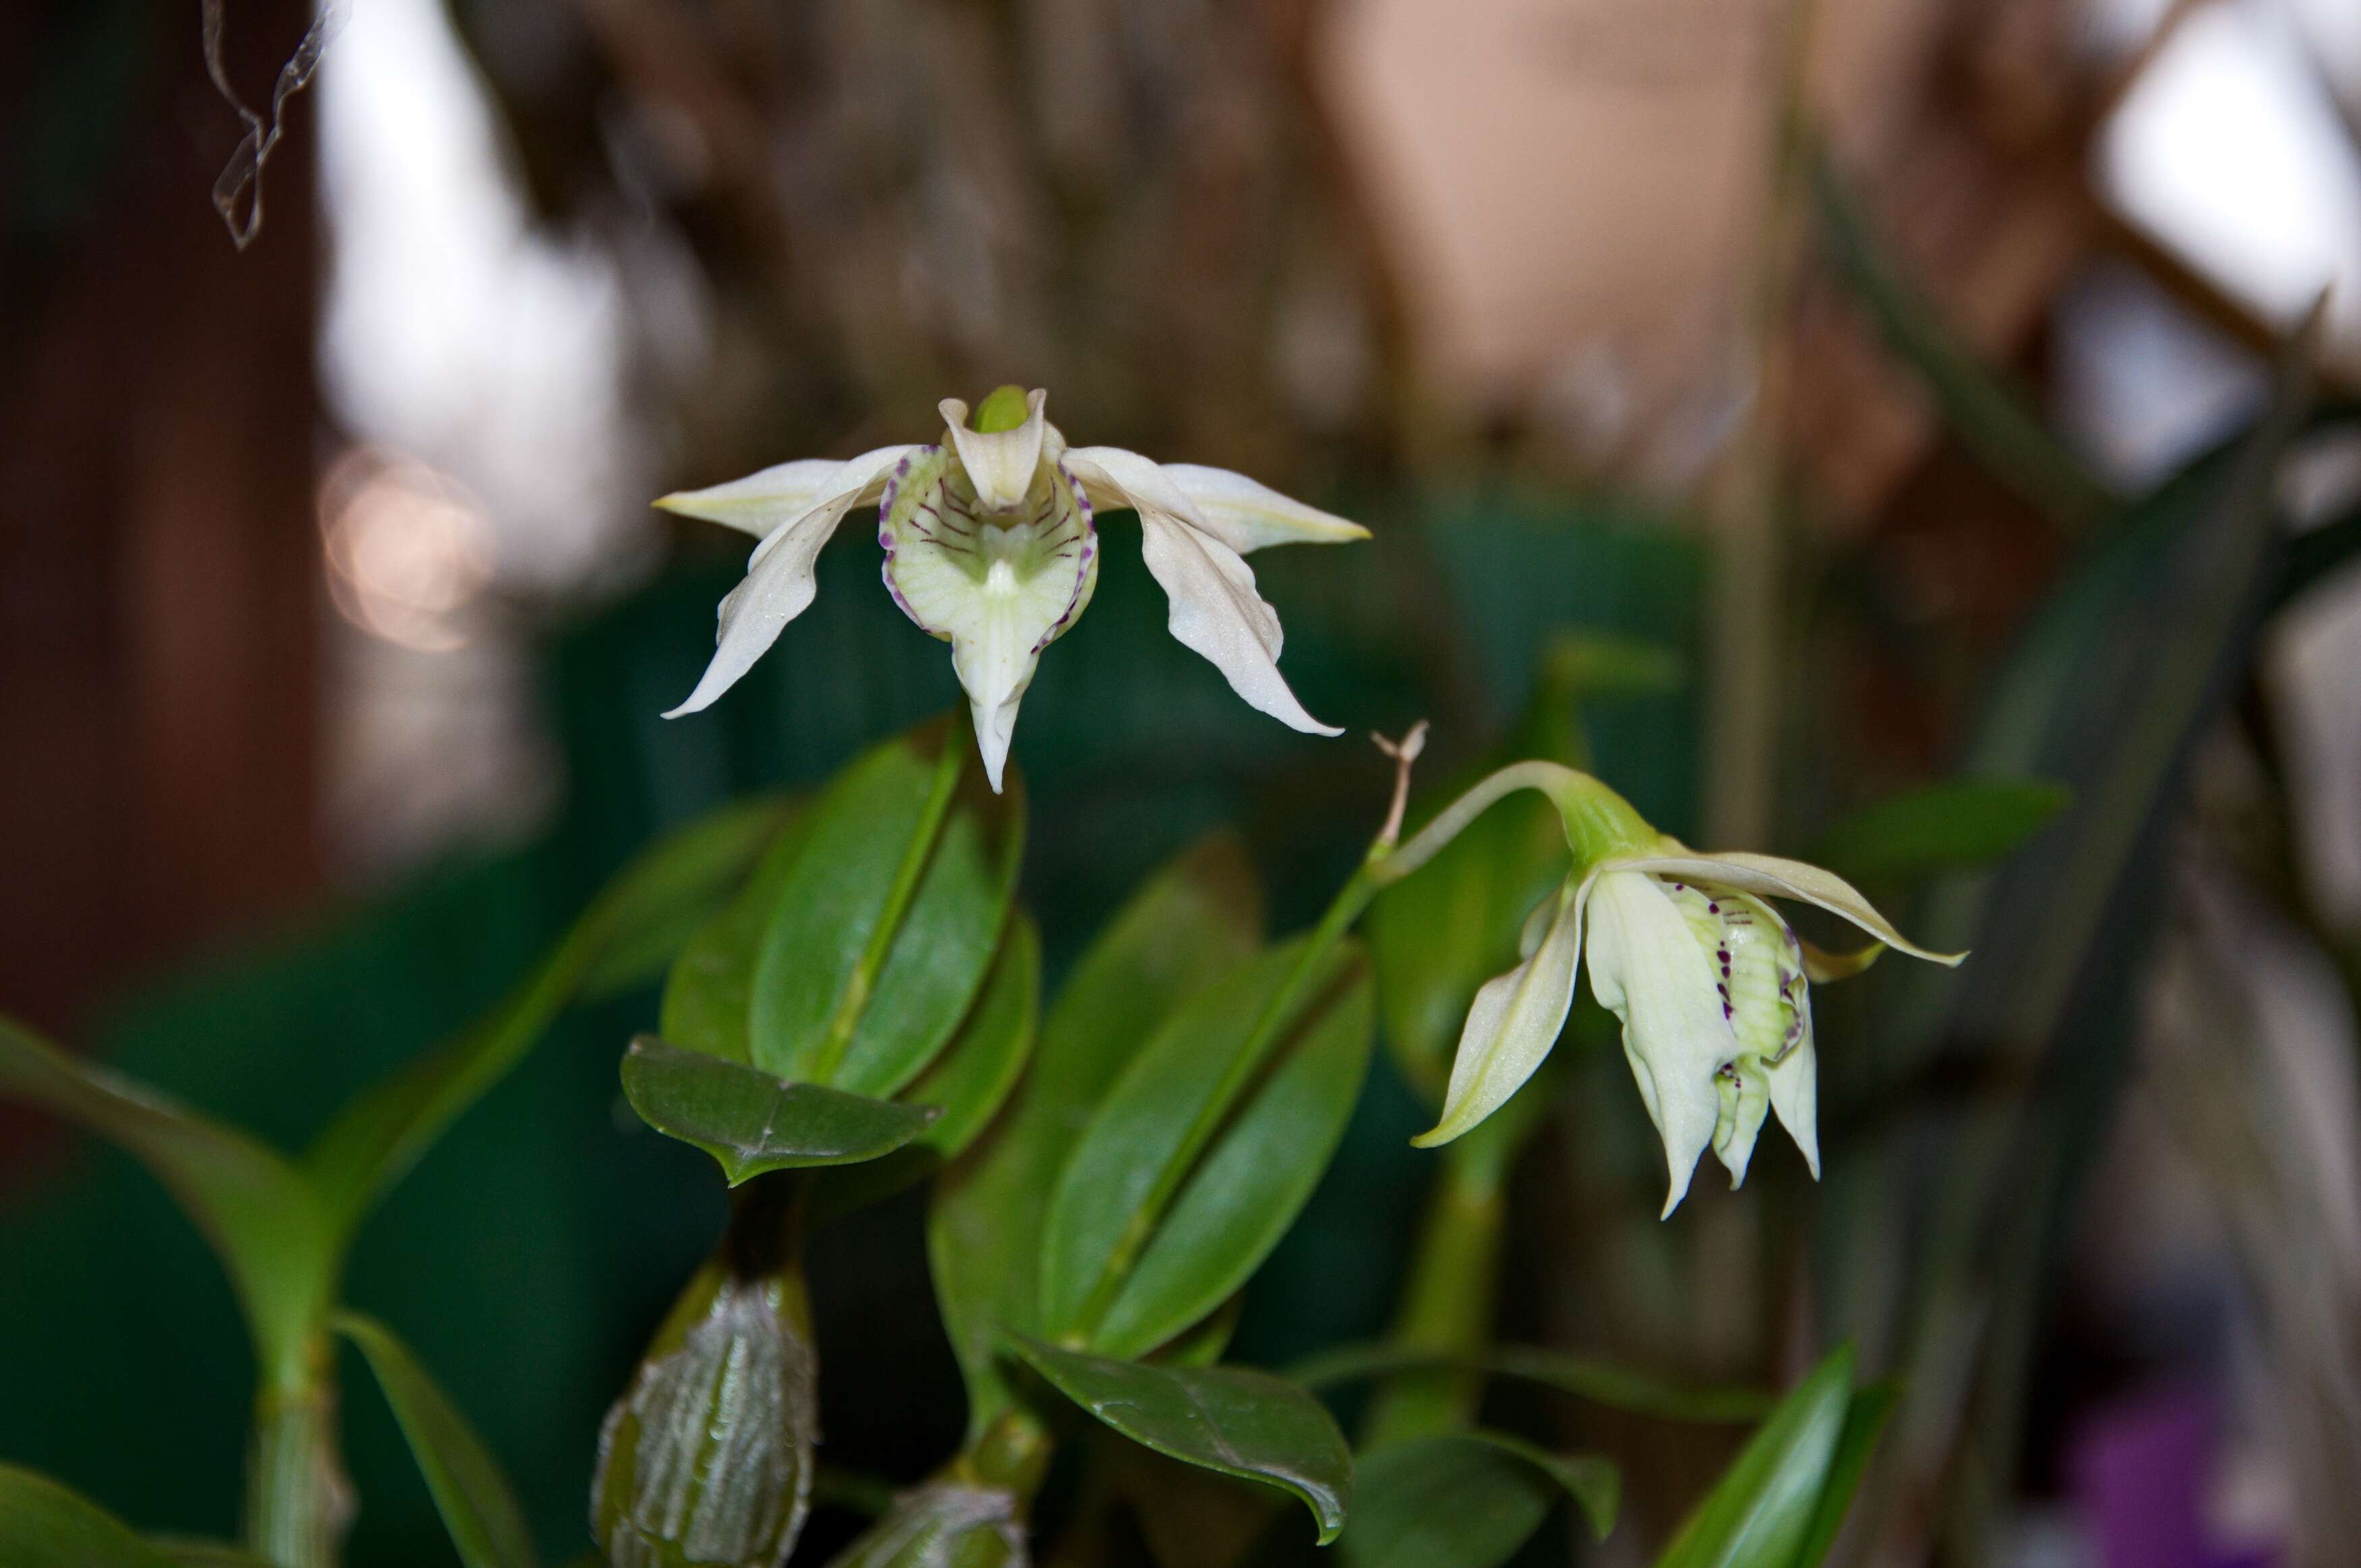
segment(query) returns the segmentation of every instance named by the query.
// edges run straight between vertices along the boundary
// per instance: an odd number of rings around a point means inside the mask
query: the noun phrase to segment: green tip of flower
[[[1025,389],[1014,384],[1005,384],[992,391],[976,409],[972,420],[972,428],[979,433],[994,433],[1015,430],[1023,425],[1029,413],[1028,400]]]

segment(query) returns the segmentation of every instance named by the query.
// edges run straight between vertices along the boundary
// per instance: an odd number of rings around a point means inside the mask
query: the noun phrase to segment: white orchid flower
[[[1004,386],[985,399],[971,425],[967,405],[953,398],[939,404],[947,427],[938,444],[882,447],[844,462],[805,460],[780,465],[728,484],[663,497],[656,505],[757,535],[746,577],[719,605],[717,652],[693,693],[666,718],[702,710],[731,686],[814,598],[817,554],[852,507],[879,502],[884,581],[895,600],[921,630],[951,643],[954,668],[970,699],[981,752],[992,786],[998,791],[1018,708],[1042,652],[1088,606],[1099,570],[1093,508],[1134,508],[1141,520],[1146,564],[1170,600],[1170,633],[1215,664],[1246,703],[1303,732],[1337,735],[1302,709],[1278,670],[1282,634],[1275,610],[1258,596],[1244,554],[1275,543],[1345,542],[1367,537],[1367,530],[1223,469],[1157,463],[1117,447],[1071,447],[1044,416],[1045,392]]]
[[[1710,1146],[1740,1185],[1766,1113],[1777,1115],[1817,1179],[1816,1064],[1807,982],[1857,972],[1885,947],[1950,966],[1967,955],[1932,953],[1907,941],[1847,882],[1816,866],[1760,854],[1695,852],[1653,831],[1622,798],[1593,778],[1553,764],[1532,762],[1504,770],[1471,791],[1402,850],[1395,876],[1407,874],[1482,810],[1513,788],[1541,788],[1558,806],[1576,860],[1565,883],[1530,920],[1524,960],[1478,990],[1462,1033],[1438,1125],[1414,1141],[1431,1146],[1463,1135],[1509,1100],[1553,1048],[1570,1009],[1587,924],[1589,980],[1598,1001],[1621,1021],[1624,1049],[1645,1107],[1664,1141],[1670,1179],[1665,1216],[1682,1201],[1702,1153]],[[1858,954],[1826,956],[1802,943],[1766,899],[1809,902],[1861,927],[1873,941]]]

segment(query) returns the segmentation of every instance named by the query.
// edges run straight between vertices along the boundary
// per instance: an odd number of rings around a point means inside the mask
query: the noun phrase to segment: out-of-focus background
[[[1605,1052],[1523,1182],[1511,1327],[1689,1376],[1775,1376],[1837,1324],[1913,1380],[1861,1539],[1868,1560],[2054,1565],[2334,1562],[2361,1531],[2361,576],[2216,607],[2207,535],[2170,499],[2238,461],[2261,478],[2201,510],[2327,540],[2361,499],[2361,446],[2348,415],[2276,433],[2264,415],[2306,314],[2322,409],[2361,389],[2361,5],[2331,0],[350,0],[262,175],[262,226],[236,249],[209,195],[244,126],[206,71],[197,0],[27,0],[0,13],[0,1006],[282,1139],[496,997],[611,868],[657,828],[745,787],[803,783],[953,696],[947,659],[880,595],[863,528],[822,558],[818,603],[738,693],[676,723],[744,541],[650,511],[662,490],[931,434],[937,398],[1038,385],[1071,438],[1236,468],[1369,522],[1373,544],[1256,558],[1308,707],[1356,730],[1433,720],[1437,777],[1498,739],[1568,632],[1663,643],[1679,678],[1585,710],[1600,772],[1691,841],[1805,852],[1850,808],[1963,769],[2059,777],[2078,803],[2025,872],[1892,890],[1904,911],[1997,951],[1966,996],[1871,981],[1825,999],[1830,1179],[1811,1191],[1794,1159],[1655,1227],[1637,1105]],[[439,1148],[361,1244],[351,1295],[403,1328],[512,1465],[550,1548],[576,1542],[596,1420],[720,1212],[698,1158],[613,1113],[629,998],[582,1013]],[[49,1468],[144,1526],[227,1531],[247,1376],[227,1290],[135,1167],[0,1107],[0,1457]],[[1252,715],[1162,630],[1164,606],[1117,522],[1093,609],[1042,667],[1016,742],[1036,812],[1025,887],[1058,962],[1135,877],[1206,827],[1240,825],[1288,922],[1310,916],[1381,806],[1386,773],[1359,740],[1312,741]],[[1255,1288],[1238,1351],[1266,1360],[1381,1324],[1419,1173],[1408,1091],[1377,1084],[1332,1186]],[[960,1419],[910,1251],[840,1242],[820,1327],[920,1353],[830,1358],[832,1453],[915,1475]],[[381,1409],[357,1409],[362,1560],[422,1563],[448,1552]],[[223,78],[258,105],[313,16],[303,0],[222,0]],[[1633,1463],[1633,1523],[1587,1561],[1638,1562],[1711,1466],[1672,1446]]]

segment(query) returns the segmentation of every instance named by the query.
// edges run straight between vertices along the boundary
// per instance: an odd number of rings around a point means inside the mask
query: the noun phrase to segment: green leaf
[[[12,1568],[174,1568],[173,1557],[142,1541],[114,1517],[60,1484],[32,1472],[0,1463],[0,1561]]]
[[[807,838],[813,817],[806,808],[775,838],[735,899],[710,918],[683,945],[667,975],[659,1014],[659,1035],[675,1046],[732,1060],[752,1063],[749,1016],[755,968],[763,937]]]
[[[915,1143],[945,1159],[956,1157],[983,1131],[1005,1102],[1022,1073],[1036,1035],[1040,976],[1038,927],[1021,913],[1011,920],[1006,937],[982,991],[950,1046],[900,1097],[905,1102],[934,1110],[939,1113]]]
[[[1789,1568],[1811,1528],[1851,1401],[1852,1350],[1845,1345],[1828,1357],[1780,1405],[1744,1446],[1658,1561],[1655,1568]]]
[[[1613,1463],[1594,1455],[1557,1455],[1509,1435],[1487,1431],[1432,1434],[1386,1445],[1356,1458],[1357,1508],[1337,1547],[1345,1568],[1496,1568],[1512,1557],[1542,1523],[1562,1492],[1574,1497],[1597,1537],[1611,1530],[1620,1497],[1620,1475]]]
[[[1000,1332],[1040,1332],[1038,1293],[1040,1235],[1058,1172],[1107,1088],[1180,1000],[1247,958],[1260,940],[1261,912],[1251,872],[1235,841],[1218,836],[1191,848],[1144,884],[1081,957],[1042,1025],[1032,1061],[1007,1114],[940,1179],[930,1215],[928,1250],[939,1308],[969,1390],[971,1435],[982,1432],[1011,1398],[995,1361]]]
[[[1828,829],[1807,859],[1856,881],[1902,881],[1989,864],[2004,859],[2046,827],[2070,802],[2070,791],[2048,781],[2016,778],[1967,778],[1943,782],[1888,796],[1846,816]]]
[[[916,1077],[950,1040],[997,950],[1021,854],[1024,819],[1021,781],[1010,773],[1005,795],[994,795],[973,760],[973,740],[964,725],[937,720],[856,758],[814,805],[808,836],[781,887],[758,952],[750,1010],[751,1062],[776,1075],[879,1097],[890,1096]]]
[[[23,1100],[80,1123],[128,1150],[161,1180],[219,1255],[240,1299],[266,1377],[291,1386],[302,1382],[305,1343],[329,1298],[338,1245],[313,1188],[289,1161],[247,1135],[210,1120],[99,1065],[81,1061],[5,1018],[0,1018],[0,1095]]]
[[[1332,1417],[1307,1391],[1272,1375],[1238,1367],[1163,1367],[1065,1350],[1027,1337],[1011,1336],[1012,1348],[1062,1394],[1121,1434],[1175,1459],[1218,1472],[1281,1487],[1301,1498],[1315,1516],[1323,1545],[1343,1529],[1353,1484],[1352,1457]]]
[[[1810,170],[1819,223],[1838,271],[1868,310],[1889,349],[1916,371],[1940,408],[1946,424],[1985,467],[2055,519],[2077,527],[2093,523],[2115,510],[2120,500],[2043,424],[2031,398],[1964,347],[1933,306],[1905,280],[1891,257],[1878,244],[1864,215],[1823,152]]]
[[[360,1349],[379,1381],[465,1568],[530,1568],[537,1561],[530,1531],[505,1473],[464,1417],[407,1347],[385,1325],[357,1314],[341,1311],[333,1319],[335,1327]]]
[[[1818,1568],[1833,1546],[1846,1519],[1879,1437],[1901,1397],[1901,1386],[1889,1378],[1862,1387],[1852,1396],[1809,1528],[1795,1559],[1792,1568]]]
[[[1305,949],[1301,938],[1274,948],[1196,995],[1165,1023],[1105,1096],[1066,1164],[1052,1197],[1042,1241],[1040,1309],[1047,1332],[1062,1336],[1075,1326],[1126,1247],[1141,1248],[1149,1239],[1137,1233],[1151,1221],[1145,1206],[1177,1161],[1187,1157],[1186,1139],[1243,1050],[1267,1003],[1292,974]],[[1342,944],[1328,954],[1304,991],[1308,1002],[1284,1025],[1279,1050],[1322,1032],[1313,1025],[1355,991],[1356,954]],[[1242,1193],[1215,1190],[1215,1202],[1280,1209],[1293,1186],[1257,1191],[1250,1172],[1224,1171],[1248,1184]],[[1209,1310],[1236,1283],[1208,1279],[1200,1294]],[[1152,1315],[1164,1328],[1148,1345],[1188,1326],[1160,1312]],[[1138,1351],[1137,1330],[1122,1336]],[[1257,1127],[1257,1142],[1266,1142],[1270,1129]],[[1209,1158],[1193,1174],[1206,1175]]]
[[[1614,1409],[1661,1419],[1706,1423],[1732,1423],[1756,1420],[1775,1406],[1774,1397],[1757,1389],[1728,1387],[1690,1387],[1671,1385],[1607,1364],[1535,1347],[1502,1346],[1475,1356],[1460,1356],[1382,1343],[1341,1346],[1306,1358],[1285,1369],[1289,1378],[1318,1390],[1357,1380],[1437,1370],[1474,1370],[1540,1384]]]
[[[1093,1338],[1093,1348],[1116,1357],[1143,1354],[1194,1325],[1240,1288],[1285,1233],[1319,1181],[1343,1135],[1364,1080],[1372,1044],[1373,1003],[1367,965],[1357,965],[1301,1023],[1293,1047],[1196,1165]],[[1179,1058],[1214,1047],[1215,1038],[1184,1025],[1166,1029],[1110,1095],[1101,1113],[1113,1125],[1142,1126],[1124,1107],[1129,1096],[1157,1097],[1187,1075]],[[1096,1123],[1076,1156],[1076,1169],[1091,1168]]]
[[[937,1112],[936,1119],[911,1143],[885,1157],[836,1172],[809,1195],[815,1221],[868,1205],[927,1178],[963,1150],[989,1123],[1020,1077],[1035,1037],[1040,964],[1038,928],[1022,913],[1013,917],[1000,954],[959,1034],[924,1074],[897,1096],[897,1102]]]
[[[625,1096],[645,1122],[658,1131],[700,1147],[716,1158],[732,1187],[771,1170],[851,1164],[880,1157],[918,1138],[937,1113],[930,1109],[860,1096],[815,1084],[788,1082],[747,1066],[674,1047],[652,1036],[635,1038],[620,1064]]]
[[[790,806],[775,799],[721,807],[665,836],[620,872],[541,965],[492,1011],[444,1047],[399,1071],[347,1105],[315,1141],[302,1161],[341,1234],[347,1238],[374,1201],[416,1162],[450,1124],[511,1070],[597,973],[611,985],[630,979],[650,958],[647,932],[661,929],[669,939],[708,914],[787,821]]]

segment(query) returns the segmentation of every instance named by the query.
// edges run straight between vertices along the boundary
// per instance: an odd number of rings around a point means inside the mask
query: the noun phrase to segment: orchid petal
[[[1685,1197],[1698,1158],[1712,1143],[1720,1113],[1715,1075],[1738,1051],[1707,960],[1670,895],[1655,881],[1617,863],[1595,876],[1588,970],[1594,995],[1623,1022],[1623,1047],[1646,1106],[1664,1144],[1671,1186],[1663,1214],[1668,1216]]]
[[[1766,1065],[1761,1058],[1741,1057],[1723,1069],[1715,1081],[1719,1109],[1712,1146],[1717,1156],[1730,1174],[1732,1190],[1741,1187],[1769,1108]]]
[[[880,542],[885,552],[884,578],[897,603],[922,630],[951,642],[954,668],[970,699],[979,747],[992,788],[999,790],[1018,708],[1044,648],[1073,621],[1095,584],[1097,559],[1090,510],[1076,483],[1054,468],[1042,470],[1024,517],[1009,524],[984,521],[950,454],[932,446],[897,473],[881,515]]]
[[[817,593],[814,568],[817,555],[851,507],[882,492],[889,476],[917,448],[881,448],[841,465],[836,481],[840,488],[768,533],[751,554],[747,576],[722,600],[718,612],[717,651],[690,696],[663,717],[673,718],[704,709],[735,684],[772,645],[786,624],[807,609]]]
[[[1268,546],[1296,543],[1345,543],[1370,537],[1368,529],[1297,500],[1245,476],[1221,468],[1187,464],[1161,464],[1162,474],[1198,508],[1207,530],[1241,554]]]
[[[1729,886],[1762,896],[1784,898],[1813,904],[1846,919],[1886,945],[1923,959],[1955,967],[1968,956],[1965,952],[1946,954],[1930,951],[1907,941],[1852,885],[1830,872],[1806,863],[1776,857],[1741,852],[1704,853],[1683,852],[1616,859],[1611,868]]]
[[[1805,970],[1809,980],[1818,984],[1852,977],[1867,970],[1888,948],[1883,941],[1872,942],[1850,951],[1830,952],[1806,941],[1801,943]]]
[[[806,459],[779,464],[733,481],[697,490],[675,492],[658,499],[653,505],[674,513],[723,524],[763,539],[848,489],[858,491],[883,484],[884,476],[914,446],[899,445],[876,449],[847,461]]]
[[[1767,1064],[1771,1107],[1801,1152],[1815,1180],[1818,1180],[1821,1171],[1817,1135],[1817,1071],[1816,1050],[1809,1016],[1808,995],[1799,998],[1798,1008],[1805,1021],[1801,1041],[1784,1059]]]
[[[1013,430],[987,433],[975,431],[967,425],[967,406],[958,399],[946,399],[939,405],[960,461],[983,506],[994,513],[1013,510],[1025,502],[1041,462],[1046,428],[1046,390],[1035,389],[1027,395],[1027,418]]]
[[[1152,510],[1164,512],[1219,539],[1212,522],[1162,466],[1137,453],[1110,446],[1069,447],[1062,460],[1081,483],[1094,508],[1137,509],[1144,517]]]
[[[1531,956],[1512,970],[1485,983],[1474,999],[1457,1047],[1442,1113],[1436,1127],[1411,1141],[1421,1147],[1450,1142],[1476,1126],[1508,1101],[1533,1073],[1555,1044],[1571,1006],[1583,937],[1584,899],[1571,883],[1558,894],[1549,929]]]
[[[1294,696],[1277,666],[1282,635],[1275,610],[1257,594],[1253,574],[1239,555],[1217,540],[1159,511],[1141,511],[1145,564],[1170,599],[1168,629],[1176,640],[1211,661],[1246,704],[1303,732],[1332,736],[1344,732],[1312,717]]]

